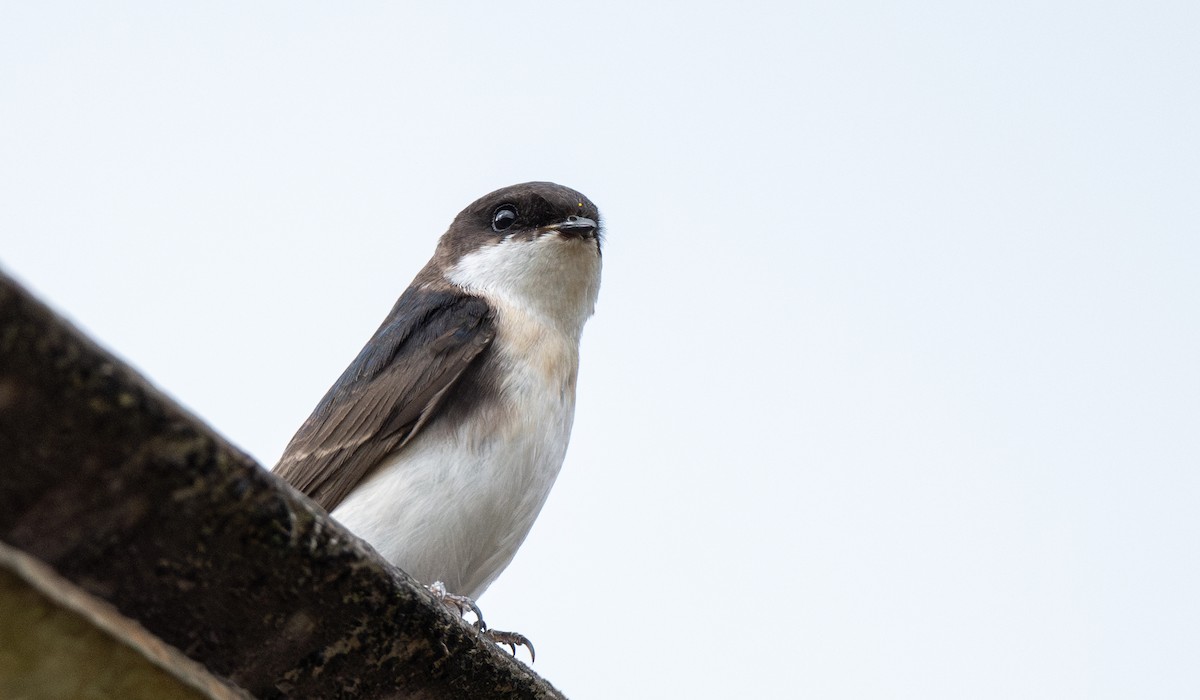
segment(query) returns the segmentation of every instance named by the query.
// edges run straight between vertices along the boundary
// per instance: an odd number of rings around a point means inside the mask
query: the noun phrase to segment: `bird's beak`
[[[580,216],[571,215],[565,220],[545,227],[546,230],[558,231],[564,234],[577,236],[581,238],[595,237],[598,230],[598,223],[591,218]]]

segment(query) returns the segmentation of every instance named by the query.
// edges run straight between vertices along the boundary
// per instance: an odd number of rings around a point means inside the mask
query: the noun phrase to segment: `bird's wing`
[[[330,512],[383,459],[401,448],[422,428],[449,389],[495,337],[494,323],[487,304],[479,298],[458,294],[410,289],[400,298],[384,323],[314,410],[289,443],[274,471]]]

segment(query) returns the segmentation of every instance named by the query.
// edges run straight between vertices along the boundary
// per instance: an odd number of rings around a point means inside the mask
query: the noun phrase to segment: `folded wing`
[[[455,293],[409,289],[397,302],[388,317],[290,441],[274,472],[331,512],[356,485],[387,457],[403,449],[435,413],[441,399],[496,337],[490,309],[482,299]]]

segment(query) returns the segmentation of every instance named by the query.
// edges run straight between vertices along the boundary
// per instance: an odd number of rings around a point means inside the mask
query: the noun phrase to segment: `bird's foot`
[[[487,629],[482,616],[481,610],[471,598],[464,596],[449,593],[442,581],[437,581],[426,587],[434,597],[446,607],[457,611],[460,617],[465,617],[467,611],[472,612],[476,618],[475,626],[482,630]]]
[[[529,650],[532,663],[535,659],[534,647],[528,638],[518,633],[501,631],[488,628],[478,606],[471,598],[449,593],[443,581],[436,581],[426,588],[441,603],[452,610],[457,611],[460,616],[464,618],[467,611],[473,612],[477,620],[472,624],[482,637],[500,646],[508,646],[515,658],[517,646],[523,646]]]
[[[529,650],[531,659],[531,663],[535,661],[535,651],[533,646],[529,639],[523,635],[513,632],[508,632],[485,628],[481,630],[481,635],[487,639],[498,645],[503,645],[509,647],[514,657],[518,646],[523,646]]]

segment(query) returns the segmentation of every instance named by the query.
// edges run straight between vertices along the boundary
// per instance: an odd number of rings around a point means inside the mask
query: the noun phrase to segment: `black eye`
[[[503,205],[495,210],[492,221],[492,227],[494,231],[499,232],[506,230],[515,222],[518,216],[516,208],[511,205]]]

